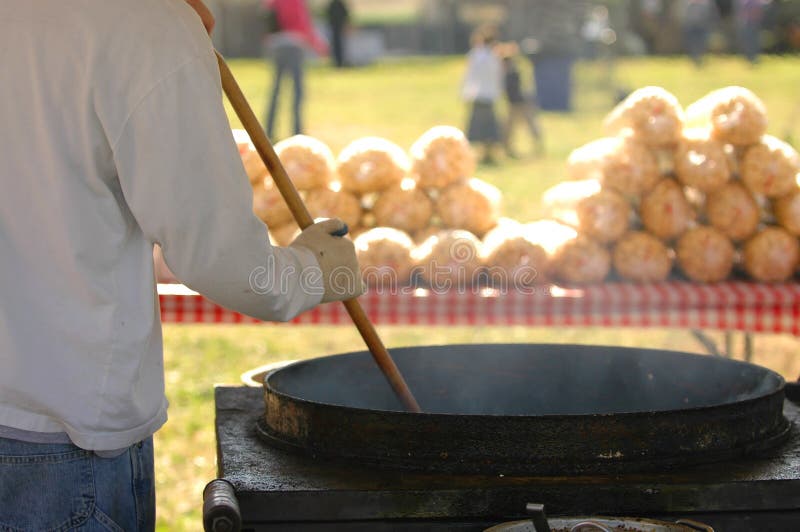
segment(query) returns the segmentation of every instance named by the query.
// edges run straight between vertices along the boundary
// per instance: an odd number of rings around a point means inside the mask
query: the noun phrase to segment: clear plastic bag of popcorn
[[[602,171],[602,184],[604,188],[612,188],[627,197],[637,198],[651,189],[661,178],[661,173],[657,157],[653,151],[645,145],[630,138],[625,138],[618,143],[616,148],[604,160]]]
[[[463,182],[455,183],[442,190],[436,201],[436,211],[444,226],[453,229],[463,229],[471,232],[480,237],[495,226],[498,220],[502,195],[499,189],[486,182],[474,178]]]
[[[636,140],[649,146],[664,146],[673,144],[679,140],[684,124],[684,112],[676,97],[661,87],[648,86],[634,91],[614,108],[604,121],[604,127],[607,133],[614,135],[629,130]]]
[[[735,256],[735,249],[730,240],[721,231],[709,226],[697,226],[687,231],[678,241],[675,249],[678,264],[685,275],[692,281],[706,283],[711,283],[725,280],[730,274],[734,264]]]
[[[253,149],[249,149],[242,152],[241,155],[242,162],[250,183],[254,187],[260,186],[268,176],[268,171],[259,154]]]
[[[797,177],[800,170],[800,156],[790,145],[770,135],[764,135],[759,142],[749,147],[743,152],[740,162],[740,176],[745,185],[756,194],[762,194],[771,198],[782,196],[792,192],[798,188]]]
[[[740,241],[748,238],[755,233],[760,222],[761,211],[752,193],[739,182],[730,182],[706,196],[705,204],[705,213],[709,224],[718,229],[729,238],[735,241]]]
[[[618,150],[623,141],[622,139],[615,137],[608,137],[595,140],[588,143],[573,150],[569,155],[567,161],[567,174],[569,179],[574,180],[583,180],[590,179],[601,180],[607,159]]]
[[[611,260],[609,252],[605,247],[588,237],[580,235],[574,228],[554,220],[539,220],[525,225],[526,238],[542,247],[548,255],[548,272],[552,278],[569,283],[584,284],[596,283],[605,279],[609,272]]]
[[[434,209],[433,203],[425,192],[419,188],[412,179],[407,178],[400,183],[381,192],[372,206],[372,213],[378,226],[393,227],[410,233],[414,233],[427,227],[430,223]]]
[[[346,190],[359,194],[381,191],[398,183],[405,177],[409,169],[409,160],[404,150],[394,143],[386,139],[378,137],[366,137],[350,142],[340,153],[337,162],[337,171],[343,186]]]
[[[573,284],[592,284],[602,282],[608,276],[611,265],[611,256],[609,252],[604,246],[587,236],[578,234],[558,247],[550,257],[550,266],[553,276],[560,281]]]
[[[777,223],[796,236],[800,236],[800,189],[786,195],[778,198],[773,201],[773,210]]]
[[[584,180],[582,181],[567,181],[550,188],[543,194],[543,203],[547,216],[576,227],[580,233],[589,236],[602,243],[614,242],[628,230],[632,214],[630,203],[619,193],[611,189],[602,189],[599,182],[595,180]]]
[[[355,227],[359,225],[362,217],[362,211],[361,204],[357,196],[351,193],[341,189],[338,183],[334,182],[330,187],[320,188],[316,188],[307,192],[305,202],[309,212],[315,218],[339,218],[343,221],[350,227]]]
[[[272,243],[274,245],[285,247],[289,245],[301,232],[299,226],[293,221],[280,226],[269,228],[269,236]]]
[[[661,239],[667,241],[673,240],[685,232],[695,221],[696,213],[687,199],[681,186],[675,181],[671,179],[663,179],[642,199],[639,209],[639,213],[643,224],[647,231]]]
[[[270,177],[267,177],[261,181],[261,185],[255,185],[253,188],[253,211],[256,216],[271,228],[283,225],[293,220],[292,214],[280,193]]]
[[[481,254],[481,241],[472,233],[462,230],[442,230],[429,237],[412,252],[412,257],[423,281],[433,290],[442,291],[452,288],[470,286],[477,281],[482,267]]]
[[[767,114],[765,105],[756,95],[746,88],[735,86],[730,86],[713,91],[686,108],[687,123],[694,127],[702,127],[710,129],[712,136],[722,142],[740,146],[744,146],[756,143],[767,130]]]
[[[410,281],[414,263],[411,255],[414,245],[409,235],[402,231],[387,227],[376,227],[360,234],[354,241],[356,252],[364,281],[370,286],[389,288],[408,285]]]
[[[469,143],[461,129],[451,126],[435,126],[424,133],[411,147],[410,151],[412,170],[421,188],[442,188],[450,184],[473,176],[475,169],[475,159]]]
[[[672,269],[675,254],[658,238],[643,231],[631,231],[618,240],[614,248],[612,258],[615,271],[624,280],[643,283],[650,282],[658,282],[666,280]]]
[[[546,283],[549,277],[548,255],[544,248],[530,237],[530,231],[528,227],[518,223],[503,223],[488,232],[483,239],[482,257],[487,273],[487,277],[492,284],[501,288],[522,287],[530,287]]]
[[[786,282],[794,275],[800,260],[800,246],[796,237],[783,228],[771,226],[763,229],[745,242],[742,248],[742,257],[744,269],[750,277],[761,282]]]
[[[333,180],[335,165],[333,153],[325,143],[315,138],[304,135],[296,135],[276,143],[274,148],[285,170],[298,190],[309,190],[315,188],[326,187]]]
[[[719,188],[730,180],[732,174],[728,163],[729,159],[723,143],[709,136],[707,130],[685,130],[674,152],[674,174],[678,181],[684,185],[691,187],[703,192],[709,192]]]

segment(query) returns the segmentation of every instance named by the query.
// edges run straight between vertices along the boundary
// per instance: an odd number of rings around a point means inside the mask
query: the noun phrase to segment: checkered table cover
[[[650,327],[708,329],[800,334],[800,284],[784,284],[772,285],[738,282],[703,285],[676,281],[643,285],[615,283],[577,288],[549,286],[527,291],[500,291],[489,288],[438,293],[422,289],[400,289],[392,293],[369,292],[359,299],[372,323],[386,325],[432,325],[436,326],[483,325]],[[166,323],[262,323],[256,319],[231,311],[212,302],[181,285],[158,284],[162,321]],[[350,318],[342,304],[333,303],[320,306],[297,317],[291,324],[351,324]]]

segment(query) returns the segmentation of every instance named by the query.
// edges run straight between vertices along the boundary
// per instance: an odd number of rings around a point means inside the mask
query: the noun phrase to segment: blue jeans
[[[292,106],[293,116],[293,130],[295,135],[303,133],[302,114],[302,104],[304,93],[304,48],[298,44],[284,44],[273,49],[275,67],[275,71],[272,91],[267,116],[266,130],[267,136],[272,139],[274,132],[278,109],[279,97],[283,77],[287,72],[292,76],[294,90]]]
[[[134,445],[117,457],[104,458],[70,444],[40,444],[0,438],[0,532],[37,531],[79,531],[84,532],[107,531],[152,531],[155,527],[155,498],[152,437]]]

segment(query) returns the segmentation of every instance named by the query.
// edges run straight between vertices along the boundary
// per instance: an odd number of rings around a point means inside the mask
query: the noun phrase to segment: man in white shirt
[[[200,0],[77,0],[66,2],[52,0],[0,1],[0,64],[4,65],[0,93],[0,334],[0,530],[152,530],[154,526],[152,435],[166,420],[160,319],[151,258],[154,243],[159,243],[170,269],[188,286],[227,307],[266,320],[286,320],[322,302],[346,299],[359,295],[361,283],[330,284],[333,268],[357,278],[358,267],[351,242],[331,235],[344,225],[336,219],[309,227],[289,248],[270,247],[263,225],[252,215],[250,190],[223,110],[217,62],[207,33],[214,21]]]

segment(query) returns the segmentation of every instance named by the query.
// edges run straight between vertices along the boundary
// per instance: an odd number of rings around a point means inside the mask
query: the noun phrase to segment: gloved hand
[[[359,266],[352,241],[341,236],[333,236],[332,233],[342,232],[347,227],[340,219],[330,219],[313,224],[308,227],[291,243],[289,247],[302,247],[311,251],[319,263],[322,273],[324,288],[322,303],[352,299],[364,293],[364,287]]]

